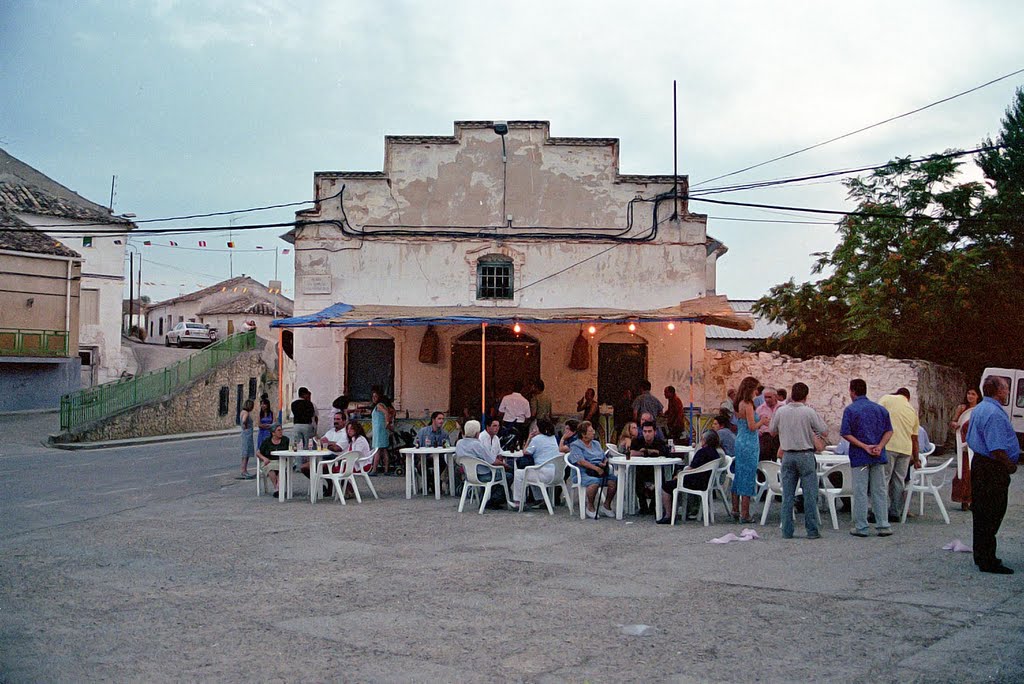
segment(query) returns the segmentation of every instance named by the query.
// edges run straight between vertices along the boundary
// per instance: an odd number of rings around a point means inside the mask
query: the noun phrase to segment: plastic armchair
[[[263,471],[261,462],[257,459],[256,476],[257,495],[258,497],[265,493],[271,493],[268,488],[269,478]]]
[[[700,497],[704,526],[709,526],[709,520],[714,522],[714,513],[711,507],[712,495],[716,482],[716,478],[722,459],[720,458],[694,469],[685,468],[676,474],[677,484],[672,496],[672,507],[670,512],[671,524],[675,525],[678,506],[678,501],[680,494],[692,494]],[[707,485],[701,490],[687,488],[684,483],[684,477],[696,475],[703,473],[709,473]]]
[[[559,487],[562,488],[565,501],[571,516],[572,508],[569,490],[565,482],[560,478],[565,466],[564,454],[559,454],[558,456],[540,465],[525,466],[522,470],[526,487],[525,492],[531,487],[539,489],[550,516],[554,514],[552,499],[556,494]],[[548,482],[539,475],[540,469],[554,465],[553,481]],[[524,495],[519,503],[519,512],[523,511],[526,497]],[[551,498],[547,491],[551,489]]]
[[[309,477],[310,481],[310,489],[313,494],[311,498],[314,502],[320,498],[321,481],[326,480],[325,471],[330,472],[334,466],[340,466],[344,463],[343,453],[339,453],[334,458],[319,462],[316,469],[310,469]]]
[[[335,496],[342,504],[346,504],[344,493],[346,486],[351,485],[356,501],[362,503],[361,497],[355,477],[362,469],[359,462],[364,458],[361,452],[349,451],[334,459],[330,463],[338,462],[341,466],[338,472],[333,472],[333,468],[328,469],[328,473],[319,473],[318,480],[327,480],[332,482]]]
[[[950,458],[940,465],[929,467],[925,465],[926,461],[923,458],[922,467],[913,469],[911,473],[911,480],[906,489],[906,497],[900,523],[905,523],[914,493],[920,493],[920,508],[919,515],[923,516],[925,495],[929,494],[933,495],[946,524],[950,525],[950,519],[941,498],[939,490],[944,486],[947,478],[947,469],[954,459]]]
[[[772,500],[777,498],[781,501],[782,497],[781,474],[781,464],[776,461],[760,461],[757,470],[765,476],[766,494],[765,502],[760,523],[761,527],[765,525]],[[795,491],[795,495],[802,495],[802,489],[798,484]],[[817,505],[817,502],[809,502],[805,501],[803,505]]]
[[[849,463],[841,463],[828,468],[820,474],[820,483],[819,493],[825,496],[829,509],[834,530],[839,530],[836,505],[836,499],[846,498],[850,499],[852,508],[852,500],[854,495],[852,473]],[[839,487],[832,486],[828,477],[832,474],[838,474],[841,478],[841,483]]]
[[[492,487],[499,484],[506,494],[506,501],[512,501],[508,488],[503,466],[489,464],[477,458],[466,456],[456,457],[457,464],[463,467],[465,479],[459,504],[458,511],[463,512],[466,500],[470,489],[483,489],[478,513],[483,514],[490,497]],[[481,481],[477,467],[482,467],[490,470],[491,476],[490,481]]]
[[[712,501],[716,492],[719,495],[726,510],[726,514],[729,515],[731,511],[730,502],[730,485],[733,478],[733,475],[730,469],[733,462],[733,457],[725,454],[723,450],[719,447],[720,458],[718,471],[713,477],[715,484],[712,494]]]

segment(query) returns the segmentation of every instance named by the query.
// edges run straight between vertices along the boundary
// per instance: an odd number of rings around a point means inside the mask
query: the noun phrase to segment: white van
[[[1024,445],[1024,370],[1016,369],[986,368],[983,374],[981,383],[982,387],[985,380],[991,376],[1001,377],[1008,383],[1010,390],[1008,403],[1004,404],[1004,409],[1009,417],[1019,440]]]

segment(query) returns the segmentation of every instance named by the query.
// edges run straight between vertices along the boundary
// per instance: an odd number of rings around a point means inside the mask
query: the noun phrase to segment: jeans
[[[853,518],[857,532],[867,532],[869,528],[867,520],[868,506],[868,490],[870,485],[871,507],[875,515],[876,529],[880,530],[889,528],[888,517],[888,499],[885,479],[886,473],[886,463],[878,463],[857,467],[852,467],[852,482],[854,491],[853,502]]]
[[[888,483],[889,516],[901,516],[904,502],[904,493],[911,459],[911,455],[891,451],[887,451],[888,460],[885,466],[886,479]]]
[[[781,511],[783,538],[792,538],[794,531],[793,509],[797,482],[802,487],[804,499],[804,519],[807,536],[812,537],[819,535],[819,522],[817,506],[818,494],[818,478],[816,462],[813,449],[804,451],[786,451],[783,456],[781,467],[781,481],[783,493]]]

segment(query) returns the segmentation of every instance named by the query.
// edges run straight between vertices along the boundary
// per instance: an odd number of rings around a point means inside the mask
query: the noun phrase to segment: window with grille
[[[513,299],[514,283],[513,263],[509,260],[480,260],[477,265],[477,299]]]

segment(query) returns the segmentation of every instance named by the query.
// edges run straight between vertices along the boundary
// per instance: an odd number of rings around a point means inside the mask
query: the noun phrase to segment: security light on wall
[[[494,121],[493,124],[493,129],[495,133],[501,136],[506,135],[509,131],[508,125],[506,121]]]

